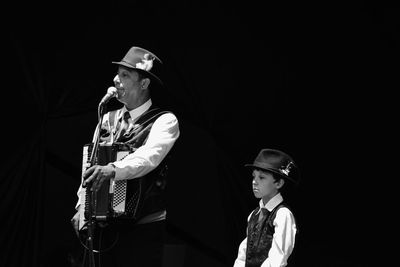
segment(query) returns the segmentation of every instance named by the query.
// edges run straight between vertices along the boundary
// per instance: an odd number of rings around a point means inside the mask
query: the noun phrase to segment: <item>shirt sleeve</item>
[[[282,267],[287,265],[287,261],[289,257],[293,250],[295,243],[295,237],[297,229],[293,214],[287,208],[283,207],[278,210],[273,224],[275,228],[275,232],[273,236],[272,245],[268,254],[268,258],[264,261],[261,267]]]
[[[75,206],[75,209],[78,210],[80,205],[82,205],[82,208],[85,202],[86,194],[86,188],[83,188],[82,186],[82,182],[77,192],[78,200]]]
[[[239,246],[238,253],[237,257],[234,263],[234,267],[243,267],[245,266],[246,258],[246,252],[247,242],[247,238],[245,238],[241,243]]]
[[[180,134],[178,121],[176,117],[173,113],[167,113],[160,116],[154,123],[149,133],[148,139],[144,145],[140,147],[134,152],[130,154],[122,160],[113,162],[116,171],[115,180],[131,179],[144,176],[158,166],[168,153],[176,141]]]
[[[243,267],[245,266],[246,258],[247,240],[247,236],[241,243],[239,246],[238,253],[237,257],[234,263],[234,267]],[[250,219],[252,214],[254,211],[248,216],[247,221],[248,223]]]

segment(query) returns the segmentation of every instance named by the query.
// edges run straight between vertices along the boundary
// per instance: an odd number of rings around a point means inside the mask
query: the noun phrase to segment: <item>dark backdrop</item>
[[[164,61],[166,89],[154,96],[165,101],[179,117],[181,132],[172,162],[169,186],[168,240],[166,266],[232,266],[240,242],[245,236],[246,218],[257,203],[251,192],[251,176],[242,166],[253,160],[261,148],[276,148],[284,150],[295,158],[302,171],[302,181],[293,197],[293,205],[300,227],[293,262],[294,266],[374,266],[375,260],[384,260],[390,247],[378,242],[376,237],[390,235],[386,231],[396,226],[390,213],[381,212],[389,202],[379,194],[391,187],[393,175],[382,177],[380,170],[396,170],[396,164],[380,163],[389,159],[385,148],[390,148],[389,137],[395,124],[391,93],[398,88],[399,9],[373,5],[366,2],[324,4],[319,2],[295,3],[284,1],[278,4],[243,2],[238,3],[211,1],[194,2],[176,1],[169,3],[155,1],[139,2],[132,1],[90,5],[55,2],[45,6],[13,6],[3,12],[3,68],[2,113],[3,153],[1,185],[2,244],[6,244],[1,253],[1,266],[67,266],[82,249],[70,225],[81,175],[82,146],[90,140],[97,121],[97,105],[111,83],[117,68],[109,62],[121,59],[131,46],[142,46],[154,52]],[[114,108],[119,104],[113,100],[108,104]]]

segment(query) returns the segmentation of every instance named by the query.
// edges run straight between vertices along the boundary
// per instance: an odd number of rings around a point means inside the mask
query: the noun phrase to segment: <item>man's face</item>
[[[273,176],[270,172],[257,169],[254,169],[252,173],[253,177],[252,185],[253,189],[253,192],[256,198],[262,198],[267,201],[277,194],[280,187],[279,183],[275,181]]]
[[[141,83],[139,79],[139,75],[136,71],[126,68],[120,65],[118,69],[118,73],[113,80],[118,92],[117,99],[121,102],[125,104],[132,101],[138,100],[144,92]]]

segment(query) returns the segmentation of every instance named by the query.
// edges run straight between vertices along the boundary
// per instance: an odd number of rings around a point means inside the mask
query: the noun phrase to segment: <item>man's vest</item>
[[[141,186],[145,189],[141,203],[139,208],[136,212],[136,220],[139,220],[147,215],[155,212],[164,210],[166,208],[165,197],[165,193],[167,170],[168,169],[167,162],[170,157],[171,150],[160,164],[153,170],[140,179]],[[131,133],[123,139],[117,141],[127,147],[133,153],[138,148],[145,144],[153,124],[157,118],[166,113],[172,113],[169,111],[162,110],[159,108],[152,107],[136,119],[135,123],[135,127]],[[109,112],[109,123],[112,131],[117,121],[115,121],[117,110]],[[108,138],[110,134],[109,131],[103,131],[101,133],[101,139],[104,140]]]

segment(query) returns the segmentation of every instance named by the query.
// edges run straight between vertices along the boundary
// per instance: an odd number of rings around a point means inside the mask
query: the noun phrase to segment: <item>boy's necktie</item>
[[[266,219],[270,213],[266,208],[261,208],[261,213],[260,211],[258,222],[262,221],[265,217]]]

